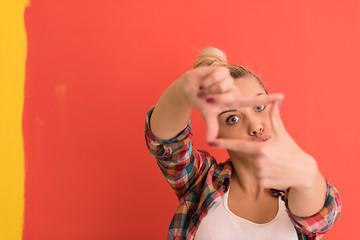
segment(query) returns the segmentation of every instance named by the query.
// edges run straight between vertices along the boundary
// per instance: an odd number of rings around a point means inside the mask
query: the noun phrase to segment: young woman
[[[163,93],[155,107],[146,113],[146,127],[145,134],[148,147],[170,185],[174,190],[180,202],[169,228],[168,239],[194,239],[198,240],[225,239],[275,239],[282,240],[305,239],[320,239],[329,229],[336,220],[341,210],[341,199],[336,189],[325,180],[319,170],[315,159],[303,151],[287,133],[281,121],[279,109],[283,95],[277,94],[269,95],[259,78],[252,72],[240,66],[227,65],[224,53],[217,48],[206,48],[200,54],[195,64],[195,69],[187,72],[177,80]],[[207,141],[211,147],[226,148],[230,157],[226,162],[218,164],[208,152],[195,149],[192,144],[189,120],[194,106],[199,110],[207,124]]]

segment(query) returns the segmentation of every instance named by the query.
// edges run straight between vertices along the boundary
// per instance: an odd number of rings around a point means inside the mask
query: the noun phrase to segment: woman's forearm
[[[158,137],[166,140],[171,139],[177,136],[187,125],[190,118],[193,107],[187,96],[184,91],[184,87],[185,82],[183,76],[169,86],[162,95],[156,105],[151,117],[150,124],[151,129],[154,134]]]

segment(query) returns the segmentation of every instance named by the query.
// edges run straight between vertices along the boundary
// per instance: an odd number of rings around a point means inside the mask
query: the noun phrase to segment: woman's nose
[[[250,124],[249,129],[249,135],[252,136],[257,136],[262,134],[264,129],[263,130],[263,125],[261,123],[257,122],[258,123],[254,123]]]

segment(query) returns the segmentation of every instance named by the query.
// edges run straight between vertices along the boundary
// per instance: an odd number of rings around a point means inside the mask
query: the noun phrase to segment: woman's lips
[[[264,142],[269,140],[270,138],[271,140],[271,136],[269,135],[268,135],[262,134],[264,135],[260,135],[260,136],[256,138],[256,141]]]

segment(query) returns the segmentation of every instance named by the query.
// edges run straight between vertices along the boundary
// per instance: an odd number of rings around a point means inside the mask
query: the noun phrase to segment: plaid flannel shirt
[[[145,132],[145,137],[148,148],[150,152],[156,159],[157,163],[166,179],[175,192],[180,202],[169,227],[168,235],[168,239],[180,240],[185,239],[194,239],[197,230],[201,221],[206,215],[208,211],[215,202],[216,199],[221,197],[228,189],[231,179],[232,167],[231,160],[219,164],[208,152],[194,149],[191,140],[191,132],[190,123],[176,138],[169,140],[165,140],[158,138],[151,132],[149,122],[153,108],[146,113]],[[299,239],[302,240],[308,239],[315,240],[321,239],[324,234],[329,230],[339,216],[341,209],[341,201],[339,193],[333,186],[327,182],[327,188],[326,200],[324,206],[319,212],[312,216],[308,217],[299,217],[292,214],[289,210],[287,203],[287,191],[276,189],[271,189],[271,192],[274,197],[281,197],[285,204],[289,216],[296,230]]]

